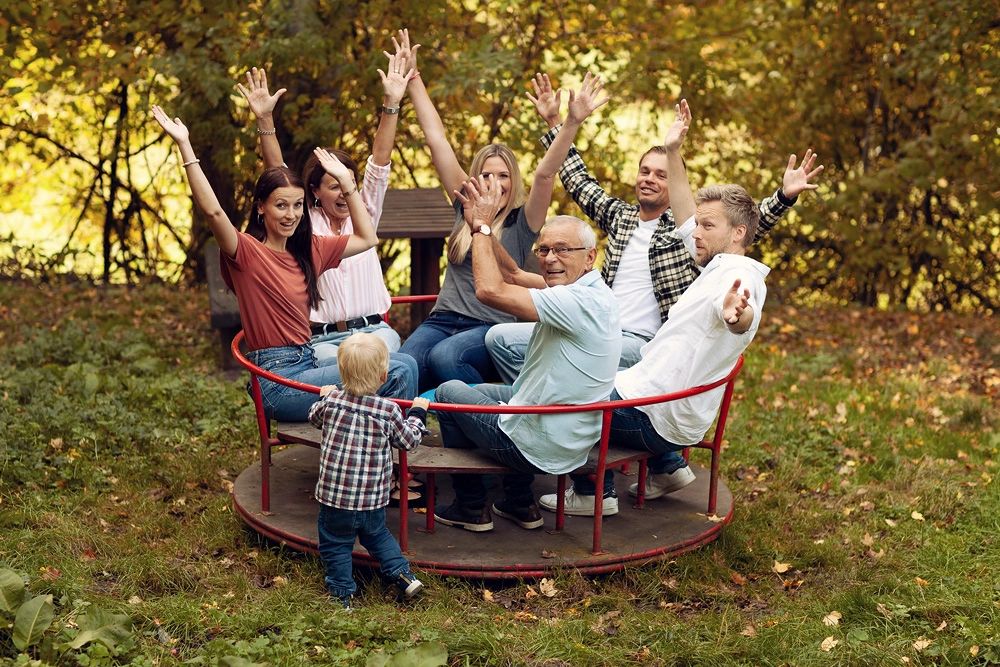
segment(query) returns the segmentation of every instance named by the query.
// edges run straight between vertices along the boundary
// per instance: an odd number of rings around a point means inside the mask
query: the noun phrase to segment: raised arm
[[[314,152],[320,164],[326,172],[338,182],[346,200],[353,225],[353,233],[349,238],[343,254],[344,258],[361,253],[377,245],[378,241],[370,216],[365,206],[357,185],[353,183],[351,172],[338,158],[322,148],[316,148]]]
[[[482,196],[490,187],[492,180],[481,175],[464,183],[462,190],[454,192],[455,196],[463,205],[464,218],[472,234],[476,233],[491,209],[476,210],[476,206],[487,206]],[[544,280],[540,275],[521,269],[494,235],[491,234],[494,256],[504,281],[509,284],[530,288],[542,289],[546,287]]]
[[[394,56],[384,52],[389,60],[387,69],[388,73],[378,70],[384,89],[384,95],[379,124],[373,143],[373,151],[372,156],[374,164],[384,166],[389,164],[394,143],[398,121],[401,101],[406,90],[408,81],[415,71],[413,68],[408,68],[407,59],[400,54],[401,47],[397,44],[397,52]]]
[[[258,131],[265,168],[284,165],[276,133],[273,117],[273,110],[279,98],[287,91],[283,88],[278,90],[273,95],[269,94],[265,70],[254,67],[246,73],[247,87],[237,82],[237,88],[247,101],[251,110],[257,119]]]
[[[235,258],[238,242],[238,233],[221,206],[196,157],[190,142],[189,131],[179,118],[170,119],[160,106],[152,105],[153,116],[163,129],[175,142],[179,148],[182,161],[195,202],[204,214],[209,227],[219,246],[221,251],[231,258]]]
[[[463,192],[457,193],[465,208],[472,212],[465,220],[473,230],[472,243],[473,272],[477,299],[484,304],[527,321],[538,321],[538,315],[530,294],[525,287],[511,284],[505,281],[494,250],[492,235],[483,233],[480,229],[494,220],[500,208],[501,190],[481,177],[477,182],[469,181]]]
[[[420,44],[411,47],[407,29],[398,31],[399,42],[394,41],[397,47],[397,54],[405,54],[409,65],[416,72],[409,82],[408,89],[418,122],[425,136],[425,140],[431,151],[432,160],[437,171],[441,182],[447,192],[453,192],[460,189],[462,183],[469,179],[448,142],[442,121],[421,79],[416,59],[416,52]]]
[[[683,140],[687,133],[691,122],[691,114],[687,101],[682,99],[676,107],[676,119],[669,129],[664,141],[667,157],[667,183],[671,206],[675,220],[678,224],[682,224],[695,214],[695,203],[680,150]]]
[[[824,165],[814,168],[817,156],[811,149],[807,149],[801,165],[796,169],[796,157],[793,153],[789,158],[783,178],[783,185],[771,196],[761,201],[759,205],[760,214],[760,222],[753,242],[758,241],[773,228],[788,209],[795,204],[798,195],[805,191],[818,189],[818,185],[810,182],[824,170]]]
[[[556,176],[568,154],[579,128],[592,112],[607,102],[609,97],[598,98],[603,88],[599,75],[592,75],[588,72],[585,77],[578,96],[573,89],[569,89],[569,104],[567,118],[561,130],[552,142],[538,166],[535,173],[531,190],[525,206],[525,214],[529,225],[534,232],[539,232],[546,219]]]

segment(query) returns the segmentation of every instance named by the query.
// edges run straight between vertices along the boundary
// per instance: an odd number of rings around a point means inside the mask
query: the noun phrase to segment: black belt
[[[312,335],[321,335],[334,332],[334,331],[342,333],[354,329],[358,329],[377,324],[383,321],[381,314],[374,314],[368,316],[330,323],[313,325],[310,327]]]

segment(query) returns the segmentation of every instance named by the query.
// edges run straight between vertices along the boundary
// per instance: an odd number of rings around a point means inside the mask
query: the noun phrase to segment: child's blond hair
[[[374,334],[366,333],[357,333],[350,336],[339,346],[337,356],[343,389],[346,393],[357,396],[374,394],[384,382],[389,366],[389,352],[383,340]]]

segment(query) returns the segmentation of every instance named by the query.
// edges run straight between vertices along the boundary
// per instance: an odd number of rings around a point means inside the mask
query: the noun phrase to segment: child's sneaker
[[[353,611],[352,605],[351,598],[340,598],[335,596],[331,596],[333,601],[341,606],[344,612],[349,613]]]
[[[398,587],[402,592],[405,598],[412,598],[424,588],[422,582],[415,578],[411,572],[404,572],[397,575],[395,582]]]

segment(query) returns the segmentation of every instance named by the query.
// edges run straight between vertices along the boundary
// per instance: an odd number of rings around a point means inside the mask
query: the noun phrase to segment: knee
[[[456,390],[460,387],[463,391],[468,389],[468,385],[462,381],[456,380],[450,380],[441,384],[435,391],[435,402],[442,403],[455,403]]]

